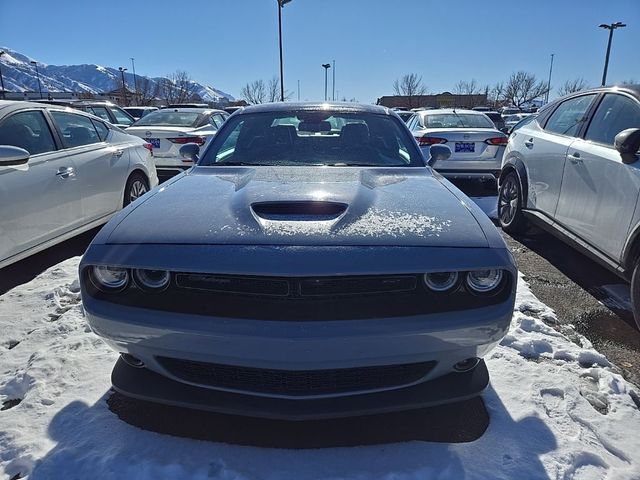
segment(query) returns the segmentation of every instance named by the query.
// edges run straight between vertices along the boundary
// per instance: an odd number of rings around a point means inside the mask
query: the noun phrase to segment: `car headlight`
[[[426,273],[424,276],[424,281],[427,287],[431,290],[437,292],[444,292],[449,290],[453,288],[457,284],[458,278],[458,272],[434,272],[432,273]]]
[[[139,269],[135,269],[133,272],[134,281],[139,287],[145,290],[156,291],[162,291],[168,286],[171,278],[170,272],[163,270]]]
[[[99,290],[111,292],[123,290],[127,285],[129,281],[129,273],[126,268],[110,266],[93,266],[91,269],[91,276],[92,282]]]
[[[466,282],[471,291],[477,293],[487,293],[497,288],[501,283],[503,276],[503,270],[491,269],[489,270],[484,270],[472,271],[467,274]]]

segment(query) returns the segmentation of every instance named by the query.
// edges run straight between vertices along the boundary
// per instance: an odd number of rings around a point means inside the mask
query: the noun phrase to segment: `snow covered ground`
[[[247,447],[185,439],[144,431],[122,422],[107,407],[110,370],[117,357],[88,328],[84,320],[76,276],[79,258],[70,259],[52,268],[31,282],[0,296],[0,402],[6,409],[0,412],[0,478],[59,479],[317,479],[567,479],[640,479],[640,418],[638,389],[621,378],[609,361],[576,334],[573,342],[548,325],[555,323],[554,313],[535,298],[524,281],[519,279],[517,305],[509,335],[487,358],[492,383],[483,395],[491,420],[486,433],[475,442],[455,444],[412,442],[373,446],[308,450],[288,450]]]

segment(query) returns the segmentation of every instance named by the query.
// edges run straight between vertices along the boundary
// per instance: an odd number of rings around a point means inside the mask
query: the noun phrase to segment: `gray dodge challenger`
[[[248,416],[296,420],[371,414],[435,405],[476,396],[488,385],[489,375],[482,358],[504,337],[512,317],[517,277],[514,261],[498,231],[484,213],[460,191],[431,169],[403,121],[384,107],[328,103],[280,103],[246,107],[230,117],[201,156],[196,145],[185,145],[180,153],[197,161],[195,167],[159,186],[120,212],[99,232],[82,259],[79,272],[85,311],[91,328],[121,355],[111,375],[115,390],[127,396],[180,406]],[[445,158],[449,151],[444,145],[430,153]]]

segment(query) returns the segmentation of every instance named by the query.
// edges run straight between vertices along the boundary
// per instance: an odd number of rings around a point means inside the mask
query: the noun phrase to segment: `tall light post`
[[[132,65],[133,74],[134,78],[134,86],[136,98],[136,103],[138,103],[137,94],[138,96],[137,80],[136,76],[135,69],[134,57],[130,57]]]
[[[550,68],[549,73],[547,89],[545,101],[545,103],[548,103],[549,99],[549,95],[551,86],[551,80],[553,64],[555,54],[552,53],[551,56]]]
[[[124,72],[127,71],[127,68],[119,67],[119,70],[121,74],[122,81],[122,85],[124,100],[125,106],[127,103],[126,85],[125,81]]]
[[[626,27],[626,24],[619,22],[608,24],[600,24],[599,27],[609,30],[608,44],[607,47],[605,62],[602,80],[602,86],[605,86],[609,61],[611,47],[613,35],[613,31],[618,28]]]
[[[281,97],[281,101],[284,102],[284,89],[283,66],[283,60],[282,37],[282,9],[284,5],[293,0],[277,0],[278,8],[278,18],[279,40],[279,49],[280,71],[280,83]]]
[[[325,79],[324,96],[324,100],[326,103],[327,99],[327,81],[328,69],[331,68],[331,64],[327,63],[326,64],[322,64],[322,66],[325,70]]]
[[[332,77],[332,101],[335,101],[335,60],[333,60]]]
[[[40,99],[42,99],[42,91],[40,79],[39,74],[38,66],[36,61],[31,61],[30,63],[35,66],[38,84]]]
[[[1,63],[0,65],[0,87],[2,90],[2,98],[5,99],[6,99],[6,95],[4,85],[1,68]],[[6,53],[4,51],[0,51],[0,57]]]

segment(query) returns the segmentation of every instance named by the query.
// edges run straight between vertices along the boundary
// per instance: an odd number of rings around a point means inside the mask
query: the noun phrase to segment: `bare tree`
[[[535,75],[531,73],[523,71],[512,73],[505,85],[504,98],[517,107],[521,107],[540,97],[544,96],[548,90],[546,82],[537,79]]]
[[[575,78],[577,79],[569,80],[565,81],[563,85],[558,89],[558,94],[561,96],[567,95],[571,93],[577,92],[585,89],[589,87],[586,81],[582,78]]]
[[[629,78],[629,79],[621,81],[619,84],[622,85],[636,85],[640,83],[640,82],[633,78]]]
[[[422,82],[422,77],[419,77],[416,73],[404,74],[400,79],[396,79],[393,84],[393,88],[396,95],[408,97],[409,108],[413,108],[417,96],[425,95],[427,91],[427,87]]]
[[[453,93],[457,94],[466,95],[471,95],[478,94],[482,91],[482,87],[478,85],[475,79],[471,79],[470,81],[460,80],[454,87]]]
[[[138,77],[138,90],[137,97],[138,105],[144,106],[153,104],[154,100],[158,98],[160,94],[160,86],[158,82],[155,82],[146,77]]]
[[[497,108],[504,100],[505,87],[502,82],[498,82],[491,88],[490,95],[493,100],[493,109]]]
[[[248,83],[242,87],[240,94],[241,98],[242,98],[251,104],[257,104],[264,103],[268,97],[267,88],[264,81],[261,79]]]
[[[191,78],[187,72],[178,69],[177,71],[160,80],[160,95],[168,104],[175,103],[185,103],[191,100],[197,92],[197,85]]]

